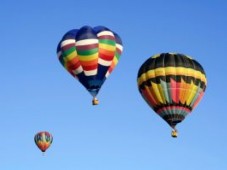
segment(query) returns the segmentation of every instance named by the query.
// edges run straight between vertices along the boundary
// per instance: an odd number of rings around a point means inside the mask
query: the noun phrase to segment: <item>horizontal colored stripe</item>
[[[99,47],[99,48],[111,51],[115,51],[116,50],[116,46],[114,46],[106,44],[101,44],[100,42]]]
[[[114,56],[115,56],[115,52],[114,51],[110,51],[103,49],[99,49],[99,57],[105,60],[110,60],[108,61],[113,60]]]
[[[102,36],[98,36],[99,40],[99,41],[103,39],[107,39],[112,40],[115,42],[115,37],[111,35],[100,35]]]
[[[84,45],[76,46],[76,49],[81,51],[84,50],[88,50],[98,48],[98,44],[91,44],[89,45]]]
[[[100,53],[99,54],[99,58],[107,61],[112,61],[114,57],[114,55],[107,55]]]
[[[80,61],[89,61],[93,60],[98,59],[98,53],[96,53],[91,55],[85,56],[78,55]]]
[[[99,37],[105,35],[115,36],[114,35],[111,31],[102,31],[96,35]]]
[[[68,71],[77,69],[80,65],[80,61],[79,63],[78,60],[74,60],[76,61],[71,61],[66,63],[66,66],[65,66]]]
[[[72,60],[72,59],[77,57],[77,55],[76,51],[72,51],[72,53],[70,53],[70,54],[65,56],[63,55],[62,55],[65,62],[67,62],[71,60]]]
[[[75,50],[75,43],[71,43],[73,44],[68,44],[66,45],[61,47],[62,49],[60,50],[64,51],[74,47]]]
[[[93,48],[95,49],[85,50],[77,50],[77,53],[82,56],[86,56],[84,57],[91,55],[92,55],[98,52],[98,48]]]
[[[74,75],[78,75],[79,73],[83,72],[83,70],[82,66],[79,66],[79,67],[73,70],[72,69],[72,73],[74,73]]]
[[[95,65],[85,65],[87,66],[83,65],[82,67],[84,71],[90,71],[98,69],[97,68],[97,64],[93,64]]]
[[[160,76],[164,76],[175,75],[173,76],[182,75],[192,77],[197,78],[195,79],[199,79],[207,84],[206,83],[206,79],[205,75],[198,71],[194,70],[190,68],[178,67],[170,67],[166,68],[159,68],[152,70],[150,70],[144,73],[138,77],[138,83],[139,85],[143,83],[144,79],[145,76],[146,78],[146,80]]]
[[[59,51],[57,53],[58,58],[62,57],[62,53],[63,52]]]
[[[192,111],[189,109],[190,108],[179,106],[164,106],[166,107],[161,107],[158,111],[157,109],[157,113],[159,113],[169,110],[182,110],[188,112],[188,113]]]
[[[97,59],[86,61],[80,61],[80,64],[83,66],[98,65],[98,58],[95,58]]]
[[[93,76],[97,74],[97,69],[89,71],[84,71],[85,75],[88,76]]]
[[[118,52],[121,54],[123,50],[123,46],[120,44],[116,44],[117,50],[120,50]]]
[[[98,61],[99,64],[105,66],[110,66],[112,62],[113,61],[108,61],[104,60],[101,58],[99,58]]]
[[[76,42],[76,46],[80,46],[94,44],[98,44],[98,39],[87,39],[83,40],[80,40]]]
[[[113,60],[114,65],[117,65],[118,61],[118,60],[115,56]]]
[[[112,62],[109,68],[107,73],[110,74],[113,70],[115,68],[115,64]]]
[[[61,47],[63,47],[69,44],[75,44],[76,40],[75,42],[75,39],[68,39],[61,42]]]
[[[115,46],[116,42],[112,40],[106,39],[103,39],[99,40],[99,43],[103,44],[107,44],[110,45]]]
[[[120,54],[119,53],[115,53],[115,57],[118,61],[120,57]]]
[[[106,78],[108,78],[110,74],[110,73],[113,71],[109,69],[106,74],[105,77]]]
[[[70,48],[66,50],[63,50],[62,53],[63,58],[64,57],[68,57],[68,55],[72,54],[70,53],[75,53],[76,55],[76,51],[75,48]]]

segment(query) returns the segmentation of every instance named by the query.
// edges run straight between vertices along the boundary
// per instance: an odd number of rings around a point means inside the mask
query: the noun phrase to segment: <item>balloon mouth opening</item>
[[[88,89],[89,92],[92,96],[94,99],[96,97],[100,89]]]

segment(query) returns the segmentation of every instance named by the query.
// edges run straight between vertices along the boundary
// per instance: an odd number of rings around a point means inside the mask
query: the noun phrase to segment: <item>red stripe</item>
[[[103,53],[99,53],[99,58],[100,58],[107,61],[112,61],[114,57],[114,52],[113,55],[107,55]]]
[[[96,44],[82,45],[76,46],[76,49],[79,50],[89,50],[94,48],[98,48],[98,43],[94,43]]]
[[[67,70],[71,71],[76,69],[80,66],[80,62],[79,62],[78,58],[73,58],[73,59],[67,62],[66,65]]]
[[[160,113],[164,111],[178,109],[179,110],[183,110],[189,113],[190,111],[191,113],[191,110],[185,107],[181,106],[165,106],[167,107],[163,107],[156,111],[158,112],[156,113]]]
[[[83,70],[85,71],[89,71],[97,69],[97,65],[91,65],[89,66],[83,66]]]
[[[201,92],[195,102],[193,106],[192,105],[193,110],[198,104],[202,98],[204,94],[204,92]]]
[[[97,38],[102,39],[116,40],[115,39],[115,37],[110,35],[102,35]]]
[[[145,88],[143,91],[142,89],[142,92],[143,96],[151,107],[155,107],[157,104],[157,103],[154,97],[152,96],[154,95],[149,95],[149,94]]]
[[[171,96],[173,101],[177,103],[179,102],[180,88],[180,84],[182,83],[178,83],[172,79],[170,80],[171,88]]]
[[[121,55],[122,52],[123,51],[118,48],[116,48],[118,54]]]
[[[67,63],[67,69],[70,71],[76,70],[80,65],[80,63],[78,62],[76,63]]]
[[[75,47],[75,43],[71,43],[73,44],[68,44],[64,46],[61,47],[62,51],[63,49],[64,51],[73,47]]]
[[[110,74],[113,70],[115,66],[114,63],[114,62],[112,62],[110,67],[109,67],[108,71]]]

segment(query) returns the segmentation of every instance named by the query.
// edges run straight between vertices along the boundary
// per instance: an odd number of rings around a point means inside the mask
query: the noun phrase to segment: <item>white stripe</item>
[[[119,44],[116,44],[116,46],[119,50],[120,48],[120,51],[123,51],[123,46]]]
[[[98,59],[98,63],[104,66],[110,66],[112,62],[112,59],[111,61],[107,61],[100,58]]]
[[[69,40],[65,40],[61,42],[61,47],[65,46],[69,44],[75,44],[75,39],[67,39]]]
[[[76,69],[71,71],[76,75],[82,72],[83,70],[84,69],[80,66]]]
[[[74,79],[75,77],[78,81],[79,80],[77,76],[75,74]]]
[[[103,31],[97,34],[98,37],[104,35],[109,35],[114,37],[114,34],[110,31]]]
[[[57,55],[59,59],[61,57],[62,53],[61,51],[58,51]]]
[[[88,76],[96,75],[97,73],[97,69],[89,71],[84,71],[85,75]]]
[[[84,40],[80,40],[76,42],[76,46],[84,45],[97,44],[98,43],[98,39],[86,39]]]
[[[108,78],[110,74],[108,70],[105,76],[107,78]]]

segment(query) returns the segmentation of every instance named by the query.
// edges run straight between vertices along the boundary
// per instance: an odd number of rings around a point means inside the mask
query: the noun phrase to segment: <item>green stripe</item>
[[[78,50],[77,52],[78,54],[83,56],[90,55],[94,54],[98,52],[98,48],[92,48],[94,49],[86,50]]]
[[[193,107],[195,102],[199,96],[202,92],[203,90],[202,89],[198,87],[198,88],[194,97],[189,105],[191,106],[189,107]]]
[[[170,97],[168,92],[167,83],[162,80],[160,80],[163,92],[164,92],[165,99],[169,104],[170,102]]]
[[[70,48],[62,52],[63,59],[65,57],[66,57],[72,53],[76,50],[75,47],[71,47],[73,48]]]
[[[112,40],[108,39],[102,39],[98,41],[100,42],[98,43],[106,44],[114,46],[116,45],[116,42]]]
[[[120,57],[120,54],[116,52],[115,55],[117,59],[118,61]]]

